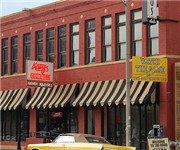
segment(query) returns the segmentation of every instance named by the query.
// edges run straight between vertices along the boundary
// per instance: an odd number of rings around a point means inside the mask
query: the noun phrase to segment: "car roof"
[[[84,142],[89,143],[86,138],[89,138],[87,137],[92,138],[96,138],[103,139],[105,141],[107,140],[103,137],[95,135],[89,134],[74,133],[65,133],[63,134],[58,135],[61,136],[74,136],[75,140],[75,142]]]

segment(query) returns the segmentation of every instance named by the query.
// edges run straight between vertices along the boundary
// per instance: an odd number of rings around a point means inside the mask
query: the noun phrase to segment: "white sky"
[[[0,0],[0,16],[4,16],[7,15],[21,11],[22,11],[23,8],[32,8],[40,6],[46,4],[51,3],[57,1],[55,0]]]

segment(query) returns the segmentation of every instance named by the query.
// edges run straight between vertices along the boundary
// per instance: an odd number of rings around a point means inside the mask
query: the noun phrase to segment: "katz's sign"
[[[42,81],[49,82],[53,82],[53,63],[47,62],[35,61],[27,60],[26,64],[27,68],[27,80],[33,81],[37,81],[42,82]]]

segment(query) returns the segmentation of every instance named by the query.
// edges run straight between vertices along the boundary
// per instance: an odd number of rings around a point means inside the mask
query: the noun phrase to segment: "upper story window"
[[[71,66],[75,65],[79,65],[79,24],[72,24],[71,27]]]
[[[2,39],[2,75],[4,75],[8,74],[8,38],[4,38],[6,39]]]
[[[59,68],[62,67],[66,66],[66,26],[60,26],[58,29],[58,66]]]
[[[30,58],[30,51],[31,41],[31,37],[30,33],[26,34],[24,36],[23,46],[24,44],[24,69],[23,67],[25,73],[26,70],[26,60],[29,60]]]
[[[150,25],[148,28],[148,55],[150,56],[154,55],[158,55],[159,53],[159,22],[157,21],[158,22],[154,25]],[[158,8],[157,10],[157,15],[158,13]]]
[[[94,63],[95,61],[95,19],[91,20],[86,21],[86,62],[87,64]]]
[[[126,57],[126,27],[125,23],[126,21],[126,17],[124,13],[120,14],[118,14],[117,17],[117,60],[125,59]]]
[[[138,10],[134,11],[133,10],[132,17],[132,32],[133,36],[132,43],[133,41],[132,46],[132,55],[135,56],[142,56],[142,11],[140,10],[136,11]]]
[[[11,63],[12,69],[11,70],[12,74],[17,73],[18,69],[18,36],[15,36],[11,38],[11,44],[12,58],[12,65]]]
[[[36,60],[41,61],[43,60],[43,31],[41,30],[42,31],[37,31],[36,34]]]
[[[111,16],[106,16],[108,17],[103,17],[103,25],[102,29],[103,33],[103,48],[102,55],[103,59],[102,57],[103,60],[102,61],[104,62],[113,60],[112,59],[112,51],[111,47],[112,39],[111,27],[112,21]]]
[[[54,62],[54,28],[50,28],[52,29],[47,29],[47,37],[46,35],[47,39],[47,44],[46,48],[47,52],[47,61],[50,62]]]

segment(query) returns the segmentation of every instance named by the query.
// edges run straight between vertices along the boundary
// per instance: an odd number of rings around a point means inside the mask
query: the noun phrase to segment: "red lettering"
[[[30,73],[30,78],[32,79],[39,80],[43,80],[50,81],[50,75],[48,74],[44,74],[34,73]]]
[[[41,71],[42,74],[44,74],[44,73],[49,71],[48,66],[45,64],[41,64],[37,62],[34,62],[32,66],[32,70],[33,69],[37,71]]]

